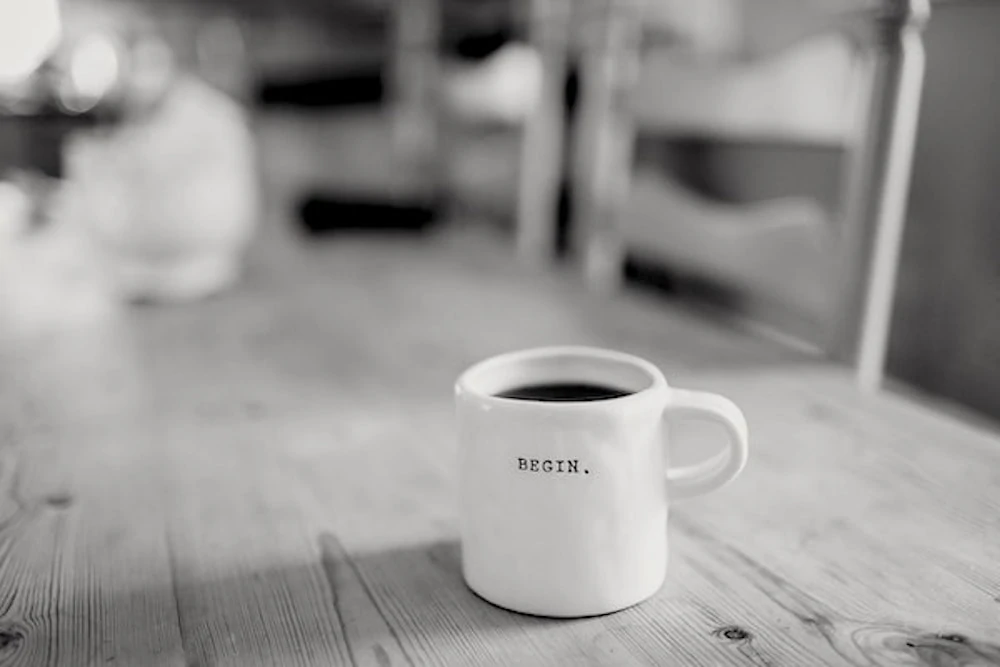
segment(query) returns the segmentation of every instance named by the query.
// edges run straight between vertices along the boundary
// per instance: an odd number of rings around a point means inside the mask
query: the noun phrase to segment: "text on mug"
[[[561,460],[541,459],[517,457],[517,467],[519,471],[538,473],[551,473],[574,474],[589,474],[589,470],[585,469],[581,471],[579,467],[579,460],[575,459],[569,460]]]

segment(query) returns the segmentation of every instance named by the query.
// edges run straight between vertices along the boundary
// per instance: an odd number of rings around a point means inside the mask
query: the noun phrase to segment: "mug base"
[[[573,612],[547,610],[529,605],[517,605],[495,600],[475,588],[472,584],[465,580],[466,586],[474,595],[490,605],[506,611],[532,617],[555,619],[571,619],[592,618],[606,616],[629,609],[643,603],[656,595],[663,587],[663,583],[649,593],[634,599],[606,608]]]

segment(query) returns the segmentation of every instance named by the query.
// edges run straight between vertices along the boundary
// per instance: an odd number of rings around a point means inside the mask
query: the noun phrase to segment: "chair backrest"
[[[845,25],[842,16],[807,1],[790,8],[785,0],[714,0],[683,13],[669,10],[673,2],[645,4],[639,70],[628,107],[637,136],[701,142],[702,149],[694,155],[699,178],[719,191],[729,189],[727,202],[681,189],[640,156],[633,175],[630,202],[620,213],[635,230],[632,241],[649,247],[664,246],[666,262],[728,287],[727,303],[751,318],[796,338],[821,346],[834,303],[830,297],[839,269],[834,250],[846,221],[840,220],[849,192],[819,200],[800,190],[803,185],[822,192],[849,182],[848,169],[829,169],[839,163],[848,166],[858,164],[845,157],[858,147],[864,97],[871,74],[871,55]],[[833,183],[811,183],[791,170],[813,166],[812,178]],[[742,197],[742,205],[731,200]]]
[[[822,291],[820,347],[832,356],[855,366],[862,384],[875,387],[881,379],[922,80],[923,58],[920,30],[929,10],[925,1],[746,0],[740,3],[713,1],[707,18],[716,20],[715,39],[685,48],[685,30],[696,33],[700,23],[664,30],[676,1],[594,0],[584,3],[594,24],[582,48],[582,106],[575,134],[574,184],[584,266],[593,285],[612,282],[619,276],[629,241],[621,226],[632,199],[650,191],[649,179],[633,177],[635,137],[641,129],[663,135],[800,143],[844,149],[843,195],[830,223],[807,225],[823,245],[815,256],[830,267],[830,274],[819,273]],[[774,209],[751,207],[761,232],[738,226],[732,206],[713,209],[717,237],[745,239],[744,252],[732,251],[732,264],[756,252],[766,265],[775,246],[787,245],[791,254],[818,241],[802,240],[804,227],[789,223],[787,231],[776,231]],[[681,236],[670,247],[709,257],[714,232],[695,231],[701,240],[686,247]],[[772,276],[772,285],[805,280],[809,262],[789,263],[786,275]],[[695,216],[708,210],[702,198],[682,200],[679,212]],[[684,1],[687,12],[687,17],[696,9]]]
[[[840,35],[832,34],[806,39],[779,52],[751,60],[720,61],[675,54],[669,49],[649,49],[643,54],[632,106],[636,124],[644,131],[672,135],[696,135],[714,139],[813,144],[846,147],[851,145],[865,81],[864,54]]]

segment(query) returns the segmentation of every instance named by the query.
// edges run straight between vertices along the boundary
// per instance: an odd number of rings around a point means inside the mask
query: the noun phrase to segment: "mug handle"
[[[691,390],[671,389],[671,398],[663,413],[664,419],[674,416],[694,417],[722,425],[727,430],[728,440],[726,450],[704,461],[693,465],[669,468],[666,472],[668,496],[672,499],[696,496],[718,489],[734,479],[742,470],[748,459],[748,429],[746,420],[741,410],[731,400],[716,394]]]

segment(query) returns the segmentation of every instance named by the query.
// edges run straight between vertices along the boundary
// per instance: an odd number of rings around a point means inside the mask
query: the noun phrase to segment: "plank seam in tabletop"
[[[325,532],[319,536],[320,557],[326,580],[331,592],[353,665],[358,665],[350,639],[350,635],[343,620],[343,613],[340,608],[340,594],[338,586],[338,570],[346,566],[361,588],[368,602],[386,628],[394,646],[407,665],[412,667],[415,663],[403,645],[398,633],[377,602],[368,584],[354,561],[333,533]],[[380,644],[376,644],[373,649],[379,664],[392,664],[385,648]]]
[[[171,541],[170,532],[166,524],[163,527],[163,538],[166,548],[171,584],[171,591],[175,608],[175,614],[178,631],[185,664],[194,667],[199,663],[192,661],[192,644],[185,627],[184,620],[182,616],[182,605],[179,587],[180,583],[178,565],[175,551]]]
[[[344,620],[344,612],[341,606],[340,595],[336,583],[336,565],[334,560],[335,556],[328,552],[326,542],[333,541],[340,555],[346,559],[347,557],[334,537],[331,535],[326,541],[321,541],[321,564],[323,568],[325,578],[331,594],[335,613],[341,632],[345,638],[346,649],[351,665],[356,667],[357,661],[353,648],[350,643],[348,630]]]

